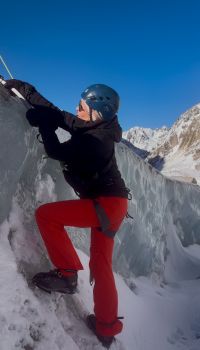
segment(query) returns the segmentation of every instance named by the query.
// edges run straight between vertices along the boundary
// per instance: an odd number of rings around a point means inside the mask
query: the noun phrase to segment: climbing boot
[[[43,290],[50,293],[53,292],[58,292],[66,294],[73,294],[76,292],[77,288],[77,282],[78,278],[77,271],[73,270],[68,270],[54,269],[56,270],[51,270],[48,272],[44,272],[38,273],[33,277],[32,281],[34,285]],[[69,277],[62,274],[62,271],[68,272],[70,273]]]
[[[115,339],[114,336],[104,336],[97,333],[96,328],[96,318],[94,314],[91,314],[87,316],[86,321],[88,328],[95,334],[98,339],[102,344],[105,348],[109,349],[111,345]]]

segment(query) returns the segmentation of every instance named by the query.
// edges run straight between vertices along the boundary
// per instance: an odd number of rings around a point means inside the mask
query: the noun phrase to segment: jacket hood
[[[112,120],[108,121],[97,121],[93,122],[89,121],[84,121],[81,119],[77,117],[74,118],[73,128],[73,132],[77,134],[79,133],[83,133],[91,130],[101,130],[108,134],[109,137],[115,142],[120,142],[122,138],[122,129],[118,121],[118,119],[116,115]]]

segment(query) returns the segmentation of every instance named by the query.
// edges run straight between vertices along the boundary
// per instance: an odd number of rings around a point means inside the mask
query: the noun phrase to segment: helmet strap
[[[89,107],[89,111],[90,121],[93,121],[92,116],[92,109],[93,108]]]

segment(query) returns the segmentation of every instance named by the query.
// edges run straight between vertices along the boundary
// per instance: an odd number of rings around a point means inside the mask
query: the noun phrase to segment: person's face
[[[76,108],[77,116],[79,118],[86,121],[90,121],[90,116],[86,110],[85,102],[82,100],[80,100],[79,104]]]

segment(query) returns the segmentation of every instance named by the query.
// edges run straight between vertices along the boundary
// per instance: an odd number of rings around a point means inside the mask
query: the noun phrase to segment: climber
[[[33,283],[38,287],[48,292],[75,293],[78,281],[78,271],[83,269],[81,262],[64,227],[69,226],[86,228],[91,227],[90,266],[91,284],[94,280],[94,314],[87,316],[87,324],[105,347],[109,348],[113,341],[115,335],[121,332],[123,325],[118,316],[118,298],[112,268],[112,258],[115,235],[119,228],[127,212],[127,204],[128,192],[117,165],[115,155],[115,142],[120,142],[122,135],[122,131],[118,121],[117,114],[119,106],[119,97],[115,90],[103,84],[94,84],[84,90],[77,108],[77,115],[62,111],[56,107],[41,95],[32,85],[15,79],[7,80],[6,87],[10,89],[15,87],[32,106],[27,112],[27,118],[31,126],[38,127],[42,138],[45,150],[48,156],[56,160],[60,161],[65,179],[73,188],[79,199],[69,200],[44,204],[36,209],[36,220],[51,261],[56,268],[50,271],[37,273],[33,278]],[[71,139],[64,143],[60,143],[55,131],[59,126],[71,133]]]

